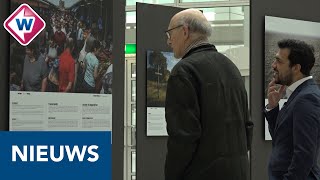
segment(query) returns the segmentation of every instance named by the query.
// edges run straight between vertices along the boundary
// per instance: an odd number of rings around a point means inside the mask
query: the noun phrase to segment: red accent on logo
[[[46,24],[44,20],[27,4],[21,4],[5,21],[3,25],[6,30],[18,41],[21,45],[26,46],[45,28]]]

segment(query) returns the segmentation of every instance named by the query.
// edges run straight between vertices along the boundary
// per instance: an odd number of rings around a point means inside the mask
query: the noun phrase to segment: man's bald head
[[[173,16],[168,27],[168,30],[166,31],[168,39],[167,38],[167,43],[172,49],[174,53],[176,58],[180,58],[184,56],[187,52],[190,45],[194,43],[202,41],[207,42],[209,37],[211,36],[211,26],[201,11],[194,9],[188,9],[180,12]]]
[[[189,28],[191,33],[199,34],[200,36],[205,37],[207,38],[211,36],[212,29],[210,24],[202,12],[196,9],[187,9],[180,12],[173,16],[172,20],[171,18],[171,23],[178,25],[187,25]]]

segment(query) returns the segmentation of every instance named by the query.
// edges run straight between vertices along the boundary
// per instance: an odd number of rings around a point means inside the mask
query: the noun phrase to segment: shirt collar
[[[296,88],[304,82],[310,79],[312,79],[312,76],[307,76],[309,77],[305,77],[295,82],[289,86],[286,90],[286,95],[288,99],[289,99],[289,98]]]
[[[191,49],[201,46],[201,45],[210,44],[207,39],[199,39],[195,41],[188,46],[185,50],[185,52],[183,56],[182,57],[186,55]]]

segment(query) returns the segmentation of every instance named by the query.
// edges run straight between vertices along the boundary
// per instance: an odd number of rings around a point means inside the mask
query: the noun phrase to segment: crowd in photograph
[[[38,12],[39,14],[46,22],[46,27],[30,44],[25,47],[20,45],[16,40],[10,38],[10,90],[15,91],[61,92],[88,93],[93,93],[112,94],[112,36],[104,32],[103,26],[101,18],[96,19],[81,15],[78,18],[72,11],[48,10]]]

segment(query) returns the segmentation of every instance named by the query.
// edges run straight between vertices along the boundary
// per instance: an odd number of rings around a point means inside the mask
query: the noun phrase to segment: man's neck
[[[313,76],[302,76],[304,77],[296,81],[289,86],[287,87],[286,91],[286,95],[288,99],[289,99],[291,95],[296,89],[296,88],[306,81],[313,78],[311,77]]]
[[[207,38],[199,37],[201,38],[196,38],[196,39],[189,41],[191,42],[186,44],[188,44],[185,49],[184,53],[182,57],[186,55],[190,50],[196,47],[200,46],[204,44],[209,44],[208,40]]]
[[[301,74],[296,75],[298,76],[293,77],[293,82],[289,85],[287,86],[289,86],[298,81],[306,77],[308,76],[306,76],[301,73]]]

